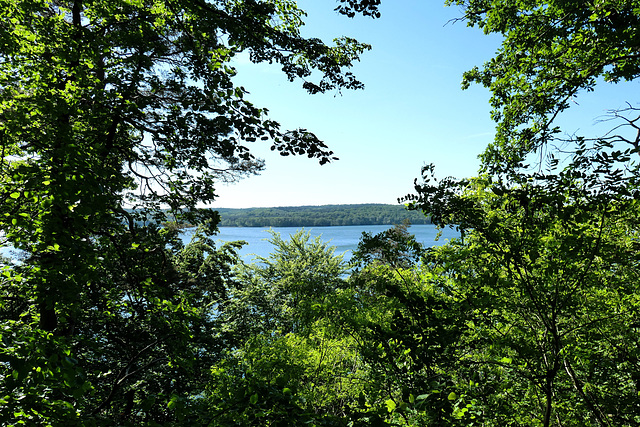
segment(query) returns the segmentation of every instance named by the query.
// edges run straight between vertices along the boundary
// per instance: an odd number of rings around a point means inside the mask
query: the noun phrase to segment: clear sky
[[[301,82],[290,83],[275,65],[252,64],[240,57],[234,64],[239,74],[235,80],[251,93],[246,97],[257,106],[268,108],[272,119],[280,122],[283,128],[305,128],[312,131],[330,147],[341,160],[322,166],[307,157],[282,157],[269,151],[269,145],[256,143],[252,148],[257,155],[266,160],[266,171],[230,185],[220,184],[214,207],[254,207],[370,203],[396,203],[397,198],[412,192],[414,179],[420,175],[420,167],[427,163],[435,163],[438,177],[453,176],[459,178],[475,175],[479,164],[477,156],[492,139],[494,126],[489,116],[489,91],[477,85],[463,92],[460,87],[463,72],[490,59],[499,46],[500,37],[484,35],[478,28],[468,28],[464,22],[449,22],[462,14],[457,7],[444,7],[440,1],[408,0],[383,1],[380,19],[361,18],[350,19],[334,12],[335,3],[331,1],[305,0],[297,3],[308,12],[304,35],[322,38],[326,43],[336,36],[347,35],[372,45],[374,49],[365,53],[353,71],[365,85],[364,90],[310,96],[301,87]],[[607,109],[621,107],[617,91],[629,90],[617,88],[611,93],[590,94],[566,116],[572,132],[593,125],[593,120]]]

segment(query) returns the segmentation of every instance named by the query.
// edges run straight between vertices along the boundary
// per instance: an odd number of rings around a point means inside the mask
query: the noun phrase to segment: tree
[[[81,289],[73,319],[63,319],[66,330],[50,332],[37,328],[38,307],[33,305],[35,290],[29,286],[29,262],[4,272],[2,317],[4,326],[2,354],[3,398],[0,407],[0,417],[6,425],[30,424],[101,425],[123,424],[138,425],[166,424],[177,420],[199,424],[206,413],[200,402],[193,399],[195,391],[204,389],[209,380],[209,369],[228,342],[217,333],[217,325],[211,309],[224,297],[232,277],[230,270],[237,258],[238,245],[228,245],[218,249],[199,231],[185,247],[177,237],[177,229],[138,229],[135,235],[125,234],[95,243],[101,255],[95,278]]]
[[[318,237],[312,239],[310,233],[299,229],[286,241],[278,233],[271,231],[272,236],[269,240],[274,249],[268,258],[257,257],[254,263],[239,266],[236,273],[239,287],[232,291],[234,297],[223,310],[229,321],[238,324],[232,329],[250,336],[261,333],[284,335],[290,332],[303,333],[319,318],[324,317],[328,298],[343,286],[343,277],[348,270],[342,256],[334,253],[335,249]]]
[[[441,275],[449,283],[445,287],[467,316],[459,332],[459,363],[448,371],[458,398],[463,399],[474,418],[463,415],[464,422],[482,425],[637,425],[640,411],[635,402],[637,390],[636,334],[637,314],[638,272],[637,222],[638,172],[636,157],[638,149],[637,109],[632,105],[611,113],[616,120],[610,132],[592,140],[581,136],[560,139],[556,118],[571,105],[572,99],[582,91],[595,90],[597,83],[637,79],[640,63],[637,50],[640,6],[636,1],[563,2],[452,0],[446,4],[463,6],[463,21],[504,37],[503,46],[491,61],[464,74],[463,87],[478,82],[491,90],[492,116],[497,123],[496,138],[484,153],[481,175],[467,180],[434,180],[430,165],[424,168],[424,181],[416,184],[417,195],[408,197],[438,225],[457,225],[462,232],[461,240],[434,250],[426,257],[430,271]],[[550,152],[533,171],[524,163],[544,148]],[[551,143],[565,146],[562,160]],[[360,2],[359,7],[377,7],[369,2]]]
[[[278,233],[273,232],[270,241],[275,248],[268,258],[259,257],[251,264],[238,266],[235,285],[230,291],[230,299],[218,307],[222,324],[232,334],[237,345],[214,366],[215,376],[212,380],[207,395],[216,415],[216,425],[289,425],[303,424],[347,426],[349,409],[362,389],[366,376],[352,337],[344,334],[339,323],[334,322],[341,308],[336,303],[345,286],[346,265],[340,255],[335,255],[334,249],[318,237],[312,239],[307,231],[300,230],[284,241]]]
[[[639,62],[635,32],[640,14],[636,2],[519,2],[451,1],[464,7],[464,21],[504,36],[503,46],[490,62],[465,74],[464,86],[476,81],[491,89],[492,117],[498,122],[496,138],[483,155],[483,175],[460,182],[451,178],[437,182],[431,165],[423,169],[423,183],[416,183],[417,197],[409,197],[439,225],[454,224],[461,229],[462,240],[431,252],[431,266],[453,280],[455,293],[465,302],[469,315],[467,327],[459,337],[464,346],[457,369],[459,391],[476,411],[476,421],[484,425],[635,425],[640,412],[635,403],[637,368],[634,345],[637,319],[638,266],[637,229],[638,169],[633,159],[637,154],[635,107],[613,113],[622,122],[606,135],[591,139],[579,136],[563,140],[554,121],[581,90],[593,90],[600,76],[612,82],[636,78]],[[556,141],[567,147],[562,160],[552,149],[534,172],[524,163],[528,156]]]
[[[245,98],[246,90],[233,84],[232,57],[246,51],[253,62],[278,62],[290,80],[301,79],[309,93],[362,87],[347,70],[368,46],[347,38],[336,39],[334,47],[299,34],[304,12],[289,0],[255,1],[84,1],[70,1],[17,1],[1,3],[0,37],[0,143],[2,147],[0,225],[8,243],[27,254],[21,265],[4,265],[1,304],[3,336],[0,372],[5,388],[0,408],[0,419],[8,425],[22,420],[32,424],[151,423],[174,423],[196,406],[202,371],[194,368],[198,354],[213,358],[223,338],[214,343],[204,330],[216,301],[223,298],[232,256],[229,248],[218,251],[209,242],[198,248],[200,255],[190,259],[193,247],[182,249],[171,232],[140,222],[165,220],[160,208],[168,207],[174,219],[196,224],[209,221],[205,233],[215,232],[216,213],[196,208],[215,199],[215,183],[258,172],[264,165],[249,152],[248,144],[263,139],[283,155],[304,154],[325,163],[334,159],[332,152],[311,133],[301,129],[286,131]],[[124,410],[121,419],[115,416],[116,407]]]
[[[459,338],[462,346],[456,371],[459,394],[469,399],[485,425],[499,425],[510,421],[523,425],[635,425],[640,412],[634,397],[638,392],[636,354],[637,328],[628,326],[637,324],[638,263],[637,226],[638,199],[628,194],[629,179],[617,178],[615,162],[597,163],[597,153],[587,158],[580,153],[564,170],[514,176],[508,186],[484,176],[461,182],[427,182],[419,190],[418,206],[432,214],[433,221],[457,224],[463,229],[463,238],[452,244],[433,250],[429,256],[429,265],[453,283],[451,290],[469,315]],[[592,170],[603,172],[604,179]]]
[[[635,352],[636,329],[625,326],[637,323],[638,249],[635,243],[638,189],[636,108],[631,107],[613,114],[620,121],[608,135],[590,139],[580,136],[562,140],[554,121],[580,90],[593,90],[600,75],[611,81],[637,78],[638,63],[633,34],[639,14],[635,2],[553,2],[549,3],[521,2],[517,6],[506,2],[452,2],[464,6],[465,21],[505,36],[503,46],[492,61],[465,74],[465,83],[478,82],[492,90],[492,115],[498,123],[496,139],[483,156],[484,175],[468,180],[434,180],[432,166],[423,168],[424,182],[417,185],[417,206],[432,215],[435,224],[456,224],[462,231],[462,241],[434,251],[431,264],[456,282],[455,291],[468,303],[470,328],[459,337],[468,344],[457,369],[460,384],[472,384],[458,391],[472,402],[486,426],[514,422],[525,425],[635,425],[640,412],[635,403],[637,368]],[[528,154],[548,147],[551,141],[562,142],[566,148],[564,160],[553,151],[546,157],[547,165],[533,172],[524,163]]]
[[[463,19],[469,26],[478,26],[486,33],[497,33],[504,37],[502,45],[494,58],[481,67],[477,67],[465,73],[462,86],[467,88],[470,83],[480,83],[491,90],[492,117],[498,123],[496,137],[484,155],[485,167],[498,171],[518,164],[529,153],[544,147],[556,138],[560,130],[554,123],[555,119],[572,104],[572,100],[582,91],[593,91],[602,80],[613,83],[625,80],[633,80],[640,76],[640,57],[638,53],[638,29],[640,25],[640,4],[636,1],[582,1],[544,2],[526,1],[515,4],[508,1],[465,0],[448,0],[446,4],[463,6]],[[632,142],[637,150],[638,139],[634,136],[630,139],[621,137],[620,141]]]
[[[334,319],[345,335],[353,338],[358,357],[366,368],[362,391],[355,403],[350,416],[357,425],[456,425],[458,405],[453,381],[461,326],[465,320],[464,306],[449,293],[451,284],[441,278],[437,272],[424,269],[419,265],[384,263],[375,258],[364,264],[350,276],[347,287],[334,304],[338,307]]]
[[[407,267],[414,264],[419,260],[424,248],[422,244],[416,241],[415,236],[407,232],[410,225],[409,220],[405,220],[402,224],[397,224],[386,230],[373,236],[367,232],[363,232],[361,239],[356,250],[353,255],[355,265],[362,264],[366,265],[375,261],[395,267]]]

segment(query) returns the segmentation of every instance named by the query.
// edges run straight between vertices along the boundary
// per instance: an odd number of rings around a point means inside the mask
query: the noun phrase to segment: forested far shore
[[[351,204],[349,205],[336,205],[280,207],[235,209],[231,208],[219,208],[213,209],[219,212],[221,219],[220,226],[225,227],[307,227],[364,225],[389,225],[398,224],[408,221],[412,224],[431,224],[430,218],[418,211],[411,211],[402,205],[372,204]]]

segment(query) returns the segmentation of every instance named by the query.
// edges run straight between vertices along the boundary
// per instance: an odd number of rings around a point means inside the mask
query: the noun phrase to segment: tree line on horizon
[[[273,253],[248,265],[237,254],[243,242],[215,243],[219,212],[196,208],[213,204],[217,185],[261,172],[265,163],[251,153],[252,144],[262,142],[284,155],[304,155],[323,164],[337,160],[328,146],[307,129],[284,129],[234,81],[233,57],[247,53],[251,63],[279,63],[284,74],[312,94],[364,88],[350,68],[370,46],[346,36],[328,43],[300,32],[306,15],[294,0],[17,0],[0,3],[0,134],[0,239],[22,252],[21,260],[0,259],[0,424],[8,426],[334,426],[631,427],[640,425],[640,234],[640,107],[623,99],[610,111],[611,129],[601,136],[564,135],[556,122],[582,92],[640,77],[640,0],[557,1],[445,0],[446,5],[459,7],[462,22],[504,39],[494,59],[463,73],[463,89],[474,83],[488,88],[496,138],[481,155],[479,174],[466,179],[438,178],[433,165],[426,165],[403,201],[441,227],[456,226],[461,236],[437,247],[423,248],[402,223],[375,235],[364,233],[349,265],[326,243],[301,231],[287,240],[273,233]],[[380,18],[380,0],[336,0],[338,14]],[[181,242],[178,224],[198,225],[191,242]],[[160,227],[168,214],[176,222]]]
[[[220,215],[220,221],[219,226],[224,227],[309,227],[332,226],[370,225],[389,225],[400,224],[408,220],[411,224],[430,224],[430,219],[420,212],[407,210],[406,206],[400,205],[372,204],[355,204],[350,205],[297,206],[293,207],[251,208],[238,209],[226,208],[214,208]]]

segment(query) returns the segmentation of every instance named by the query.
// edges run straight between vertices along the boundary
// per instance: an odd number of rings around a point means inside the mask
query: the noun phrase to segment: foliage
[[[254,264],[238,266],[236,287],[230,289],[230,300],[218,307],[222,324],[234,337],[237,347],[225,353],[225,357],[214,366],[209,395],[216,412],[215,425],[287,425],[308,423],[339,426],[348,425],[345,413],[361,389],[364,373],[352,338],[341,333],[340,326],[331,320],[339,310],[335,305],[336,295],[342,292],[346,267],[341,255],[334,255],[334,249],[317,238],[311,239],[309,233],[301,229],[286,241],[277,233],[273,233],[271,240],[275,251],[267,258],[258,258]]]
[[[284,334],[304,331],[318,319],[325,316],[326,302],[343,284],[342,276],[346,273],[346,266],[341,255],[334,255],[335,248],[331,247],[319,237],[312,239],[309,232],[299,230],[284,241],[278,232],[271,232],[272,236],[269,240],[274,249],[268,258],[258,257],[253,264],[239,266],[236,272],[239,286],[231,291],[232,297],[223,310],[229,318],[229,322],[235,322],[234,331],[251,335],[262,332]]]
[[[381,2],[380,0],[338,0],[340,4],[336,9],[338,11],[352,18],[359,12],[365,16],[370,16],[378,19],[381,15],[378,8]]]
[[[291,80],[299,78],[310,93],[362,87],[347,69],[367,47],[345,37],[331,46],[299,34],[304,13],[288,0],[250,1],[77,1],[71,2],[1,2],[0,104],[1,182],[0,226],[7,241],[26,255],[20,260],[0,259],[0,422],[4,425],[271,425],[632,426],[640,424],[639,283],[638,217],[639,207],[637,109],[632,106],[612,113],[622,124],[600,138],[570,137],[565,159],[552,151],[534,171],[524,164],[526,156],[560,138],[553,122],[581,90],[593,90],[598,79],[631,80],[638,77],[637,32],[640,7],[636,1],[562,2],[451,0],[446,3],[462,5],[466,22],[505,37],[503,46],[492,61],[465,74],[465,85],[475,81],[490,88],[498,135],[484,155],[481,175],[466,180],[435,180],[433,166],[426,166],[415,193],[404,199],[440,226],[455,225],[462,236],[439,248],[423,249],[402,225],[375,236],[364,234],[351,271],[329,245],[301,230],[287,241],[273,234],[274,254],[249,266],[238,261],[239,242],[216,248],[211,239],[220,217],[214,211],[195,208],[215,198],[214,183],[258,172],[263,164],[249,152],[249,143],[263,139],[283,154],[305,154],[325,163],[334,156],[316,137],[304,130],[284,131],[261,110],[245,100],[246,90],[233,86],[231,58],[246,51],[253,62],[276,61]],[[379,16],[379,1],[340,0],[337,8],[342,14]],[[189,244],[181,243],[175,222],[156,227],[167,206],[175,221],[203,224]]]
[[[424,250],[423,245],[416,241],[415,237],[408,232],[409,222],[406,221],[373,236],[370,232],[363,232],[362,236],[357,248],[353,254],[353,263],[356,265],[366,265],[372,263],[374,260],[380,263],[387,264],[397,267],[408,267],[416,263],[420,258]]]
[[[636,425],[638,415],[635,355],[636,328],[628,328],[637,322],[637,199],[614,193],[615,187],[604,181],[597,187],[594,176],[581,170],[583,160],[578,156],[577,163],[558,173],[521,176],[523,184],[506,187],[486,177],[476,178],[453,187],[446,181],[437,185],[425,184],[416,203],[444,221],[463,224],[465,231],[459,242],[432,250],[428,263],[455,284],[453,289],[457,298],[463,302],[470,315],[460,340],[465,345],[457,371],[460,384],[472,384],[463,391],[474,400],[474,408],[482,408],[482,425],[498,425],[514,421],[521,425]],[[442,204],[441,192],[448,192],[447,202]]]
[[[448,0],[446,4],[463,6],[463,19],[468,25],[481,27],[485,34],[496,33],[504,37],[502,45],[492,60],[465,73],[462,86],[467,88],[470,83],[480,83],[491,90],[492,117],[498,124],[495,140],[484,154],[485,166],[500,171],[505,167],[511,167],[523,160],[527,153],[545,146],[556,137],[560,130],[554,123],[555,119],[570,106],[580,91],[593,91],[602,80],[612,83],[636,79],[640,74],[640,63],[637,51],[640,16],[640,2],[633,0],[571,1],[528,1]]]
[[[441,373],[448,382],[453,409],[446,424],[481,425],[631,426],[640,423],[636,359],[638,290],[638,167],[637,108],[630,104],[625,109],[612,111],[612,131],[598,138],[573,137],[563,140],[555,121],[581,91],[593,91],[597,84],[638,78],[637,32],[640,6],[636,1],[561,2],[453,0],[446,3],[463,6],[463,21],[504,37],[503,46],[491,61],[464,74],[463,87],[475,82],[491,89],[492,118],[498,123],[495,141],[484,153],[482,175],[466,180],[434,180],[432,165],[423,169],[424,182],[416,182],[416,194],[404,199],[429,215],[437,226],[455,225],[461,230],[461,239],[428,252],[423,260],[426,271],[439,277],[438,290],[449,296],[444,313],[460,312],[460,318],[448,317],[457,342],[444,348],[454,352],[452,358],[440,361]],[[549,150],[535,169],[525,164],[533,152],[542,153],[541,149]],[[375,271],[370,281],[384,284],[383,293],[391,282]],[[439,322],[432,318],[411,330],[428,330]],[[393,338],[402,343],[411,343],[409,331]],[[427,302],[416,298],[414,307],[430,308]],[[561,152],[554,150],[553,141],[564,148]],[[437,426],[445,422],[429,420]]]
[[[216,181],[231,181],[260,171],[264,164],[249,152],[250,143],[261,139],[283,155],[302,154],[326,164],[335,156],[315,135],[303,129],[284,130],[262,110],[245,99],[246,90],[233,84],[232,58],[245,52],[252,62],[276,62],[290,80],[300,80],[309,93],[362,88],[348,69],[368,47],[350,38],[337,38],[332,46],[300,34],[304,13],[290,0],[245,1],[241,0],[47,1],[0,1],[0,44],[0,142],[2,146],[0,228],[9,244],[26,254],[21,263],[2,263],[0,375],[3,384],[0,405],[0,424],[111,425],[205,424],[207,410],[200,396],[209,380],[209,369],[223,349],[235,345],[216,321],[215,307],[226,299],[237,246],[214,247],[206,236],[213,234],[218,216],[214,211],[195,209],[214,200]],[[206,225],[192,244],[182,247],[173,228],[157,229],[167,207],[174,220]]]
[[[314,328],[312,335],[306,336],[292,333],[282,336],[271,337],[264,333],[249,340],[243,347],[214,366],[210,392],[210,405],[216,413],[213,425],[227,426],[232,425],[317,425],[346,426],[349,418],[345,414],[359,392],[364,375],[360,372],[357,355],[347,339],[330,338],[325,327],[319,322]]]
[[[104,425],[123,423],[129,425],[164,424],[177,420],[197,420],[198,412],[193,390],[203,389],[208,380],[209,367],[217,358],[223,341],[215,338],[211,307],[223,298],[231,276],[230,267],[236,260],[237,245],[230,244],[217,251],[200,231],[191,243],[183,247],[175,230],[138,230],[135,241],[127,235],[95,242],[101,248],[104,259],[94,281],[86,284],[69,318],[57,317],[64,327],[63,333],[47,332],[39,327],[38,307],[28,303],[34,290],[23,283],[30,267],[28,263],[5,272],[5,283],[11,279],[14,285],[3,287],[3,301],[21,301],[20,305],[3,304],[4,327],[2,355],[5,396],[0,411],[0,418],[8,425],[22,421],[29,424]]]
[[[455,292],[467,302],[470,318],[461,339],[467,347],[457,371],[465,394],[473,399],[473,408],[481,408],[481,425],[638,425],[640,413],[635,401],[638,391],[635,349],[637,316],[638,272],[637,219],[638,212],[637,109],[632,107],[612,112],[613,130],[595,140],[577,136],[563,142],[554,121],[580,91],[594,89],[601,76],[610,83],[638,78],[637,34],[638,5],[635,1],[571,2],[518,2],[473,0],[448,2],[463,6],[466,23],[504,36],[503,46],[491,61],[466,73],[463,87],[474,81],[491,89],[492,116],[498,123],[496,139],[483,156],[484,175],[468,180],[433,180],[433,167],[424,168],[424,183],[416,183],[417,196],[408,196],[439,225],[454,224],[460,227],[463,238],[457,243],[432,251],[429,266],[440,270],[455,283]],[[549,146],[554,141],[563,143],[568,158],[559,160],[553,151],[546,157],[548,168],[531,171],[523,162],[528,154]]]
[[[614,81],[637,77],[636,2],[520,2],[471,0],[448,2],[463,5],[467,22],[506,36],[502,50],[482,70],[474,69],[465,75],[466,82],[477,81],[492,89],[493,116],[498,122],[496,142],[485,152],[482,175],[467,180],[434,180],[432,166],[424,167],[424,182],[416,183],[416,194],[404,199],[430,216],[437,226],[459,226],[462,238],[411,258],[411,238],[400,230],[376,236],[365,235],[358,251],[359,265],[332,300],[331,330],[352,340],[363,377],[357,401],[351,401],[347,415],[353,425],[632,426],[640,422],[637,343],[638,339],[638,208],[637,129],[634,106],[613,114],[623,124],[601,138],[574,137],[567,142],[569,154],[562,160],[553,152],[546,156],[547,166],[531,170],[523,162],[526,156],[553,141],[559,131],[552,124],[578,91],[592,89],[599,75]],[[376,11],[377,2],[340,2],[346,11]]]
[[[369,376],[359,400],[358,410],[352,417],[364,425],[438,425],[452,422],[453,402],[448,397],[453,390],[450,369],[455,360],[459,324],[464,312],[457,310],[457,303],[443,292],[437,276],[418,267],[401,268],[375,262],[351,275],[349,291],[343,294],[338,320],[348,335],[356,338],[358,353],[368,370]]]

